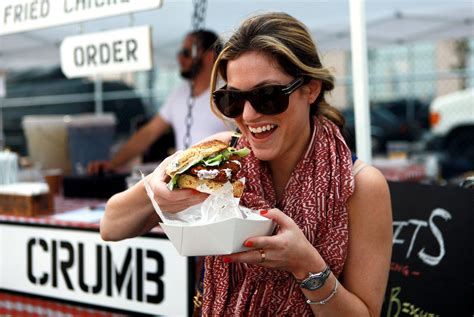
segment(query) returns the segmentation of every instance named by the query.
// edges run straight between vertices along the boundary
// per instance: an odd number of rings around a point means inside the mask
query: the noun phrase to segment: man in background
[[[158,139],[167,132],[170,127],[174,130],[176,150],[182,150],[191,145],[195,142],[218,132],[229,130],[220,119],[213,114],[210,107],[210,93],[209,88],[212,69],[214,61],[217,56],[217,49],[220,45],[218,37],[214,32],[207,30],[198,30],[187,34],[177,55],[181,76],[187,80],[171,93],[157,115],[137,131],[118,151],[110,161],[96,161],[89,163],[88,170],[89,174],[95,174],[101,171],[114,171],[122,168],[133,159],[142,154]],[[191,96],[191,87],[190,82],[192,82],[192,99]]]

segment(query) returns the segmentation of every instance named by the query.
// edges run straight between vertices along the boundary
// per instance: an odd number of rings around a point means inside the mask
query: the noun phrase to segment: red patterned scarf
[[[259,160],[252,154],[243,159],[242,176],[246,177],[246,186],[240,204],[256,210],[276,207],[292,218],[301,229],[309,241],[314,245],[336,276],[341,273],[347,255],[348,231],[347,200],[353,191],[353,181],[351,155],[336,125],[322,117],[315,117],[312,139],[302,160],[298,163],[289,180],[282,199],[278,202],[273,188],[268,164]],[[222,257],[208,257],[206,259],[205,270],[203,316],[224,315],[254,315],[258,316],[279,315],[295,315],[302,316],[313,314],[293,276],[288,272],[251,265],[237,263],[223,264]],[[241,138],[238,147],[250,146],[247,140]]]

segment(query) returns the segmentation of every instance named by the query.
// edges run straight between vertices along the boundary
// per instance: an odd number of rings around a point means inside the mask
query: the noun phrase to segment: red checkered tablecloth
[[[36,217],[15,216],[7,215],[0,215],[0,221],[37,224],[46,225],[54,225],[63,227],[84,228],[88,228],[99,229],[99,222],[95,223],[76,221],[65,221],[56,219],[51,215]],[[54,215],[68,212],[69,211],[77,210],[83,208],[94,208],[102,206],[106,203],[106,200],[82,198],[67,198],[60,196],[55,196],[54,199],[55,210]],[[158,226],[151,230],[152,233],[164,234],[164,231]]]
[[[55,219],[50,215],[34,217],[5,215],[0,215],[0,221],[23,223],[27,223],[47,225],[54,225],[64,227],[87,228],[99,228],[99,223],[95,223],[76,221],[64,221]],[[54,196],[54,214],[58,214],[82,208],[95,207],[103,204],[107,201],[95,199],[75,199],[65,198],[61,196]]]
[[[0,316],[54,316],[58,317],[69,316],[111,317],[124,316],[125,315],[84,307],[76,305],[68,304],[52,300],[41,299],[34,297],[25,296],[3,292],[0,292]]]
[[[416,165],[403,168],[379,168],[379,169],[388,181],[423,181],[426,177],[426,171],[424,167],[425,166]]]
[[[97,199],[89,198],[66,198],[62,196],[55,196],[54,199],[55,213],[61,213],[82,208],[88,207],[92,208],[106,204],[106,200]]]
[[[384,159],[373,159],[373,165],[378,169],[379,169],[388,181],[414,181],[416,182],[425,180],[427,176],[425,165],[416,163],[404,160],[401,161]]]

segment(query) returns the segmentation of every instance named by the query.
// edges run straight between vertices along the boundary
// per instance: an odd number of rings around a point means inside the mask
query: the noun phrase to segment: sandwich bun
[[[221,151],[227,148],[228,146],[227,144],[219,140],[211,140],[196,145],[183,151],[177,155],[167,166],[164,172],[171,177],[172,177],[186,170],[193,165],[203,159]]]

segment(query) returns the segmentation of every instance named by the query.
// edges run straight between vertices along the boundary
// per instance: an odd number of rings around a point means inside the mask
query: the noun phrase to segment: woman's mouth
[[[265,125],[257,127],[252,127],[248,126],[249,131],[251,132],[253,137],[257,139],[263,139],[271,135],[278,126],[273,124],[268,124],[266,125]]]

